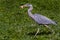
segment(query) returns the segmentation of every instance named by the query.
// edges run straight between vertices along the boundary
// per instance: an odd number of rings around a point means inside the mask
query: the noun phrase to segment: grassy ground
[[[60,29],[59,31],[60,27],[60,0],[29,0],[31,1],[27,0],[0,0],[0,40],[60,40]],[[57,26],[52,25],[48,25],[55,31],[55,34],[49,33],[48,35],[47,32],[51,31],[49,30],[45,27],[43,25],[39,25],[28,16],[27,12],[27,8],[21,9],[18,7],[22,5],[22,4],[26,4],[27,3],[31,3],[33,5],[34,9],[33,9],[32,13],[39,13],[46,16],[55,21],[57,21]],[[34,32],[38,29],[36,28],[40,28],[40,33],[42,34],[37,35],[35,39],[34,36],[35,35],[28,35],[28,33]],[[42,33],[43,31],[43,35]]]

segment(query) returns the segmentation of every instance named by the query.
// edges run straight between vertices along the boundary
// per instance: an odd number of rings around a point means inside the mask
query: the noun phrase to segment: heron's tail
[[[55,25],[57,25],[57,22],[55,21],[51,22]]]

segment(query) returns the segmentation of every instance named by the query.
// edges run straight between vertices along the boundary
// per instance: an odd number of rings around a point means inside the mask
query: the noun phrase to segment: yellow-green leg
[[[43,26],[45,26],[49,29],[52,30],[53,33],[54,34],[55,33],[54,30],[53,31],[49,26],[45,25]]]
[[[34,37],[36,37],[36,36],[39,32],[39,27],[38,29]]]

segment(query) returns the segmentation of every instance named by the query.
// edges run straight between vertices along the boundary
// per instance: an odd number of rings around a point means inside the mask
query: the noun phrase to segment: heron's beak
[[[28,7],[26,5],[22,5],[22,6],[19,7],[21,8]]]

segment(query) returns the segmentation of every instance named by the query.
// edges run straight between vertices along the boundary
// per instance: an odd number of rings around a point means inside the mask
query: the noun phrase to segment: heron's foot
[[[53,34],[55,34],[55,31],[49,27],[50,26],[45,25],[48,29],[52,31]]]
[[[39,27],[38,29],[34,37],[36,37],[39,32]]]
[[[55,32],[56,31],[52,30],[52,33],[55,34]]]

